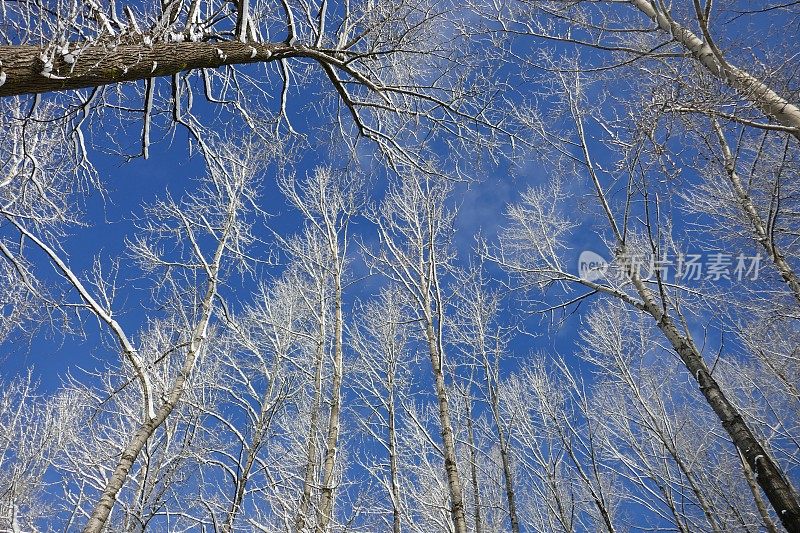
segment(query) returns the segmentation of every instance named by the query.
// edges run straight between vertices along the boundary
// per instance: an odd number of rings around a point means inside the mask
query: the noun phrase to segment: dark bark
[[[706,365],[700,352],[690,337],[681,333],[674,321],[655,300],[652,293],[644,284],[636,273],[629,273],[636,288],[644,302],[643,309],[655,319],[657,325],[693,376],[706,400],[719,419],[731,439],[755,474],[756,479],[785,528],[791,533],[800,533],[800,503],[792,486],[781,469],[750,428],[735,405],[727,396]]]
[[[46,57],[54,51],[48,53],[44,47],[27,45],[14,46],[0,45],[0,69],[6,76],[5,82],[0,88],[0,97],[97,87],[115,83],[172,75],[187,70],[269,62],[274,60],[295,57],[303,57],[338,66],[338,60],[325,52],[303,46],[289,46],[282,43],[202,42],[157,42],[149,45],[144,42],[117,44],[110,42],[99,41],[91,43],[70,43],[69,54],[75,61],[69,65],[61,53],[55,51],[50,72],[45,72]]]

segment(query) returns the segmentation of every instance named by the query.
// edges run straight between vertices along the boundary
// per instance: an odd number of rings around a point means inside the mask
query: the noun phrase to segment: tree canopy
[[[368,532],[779,531],[800,532],[800,185],[800,90],[794,43],[800,24],[800,3],[694,0],[467,0],[177,0],[125,3],[114,0],[0,0],[0,451],[0,531],[205,531]]]

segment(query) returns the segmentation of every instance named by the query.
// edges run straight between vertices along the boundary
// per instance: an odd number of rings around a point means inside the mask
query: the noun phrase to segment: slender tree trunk
[[[769,514],[768,510],[764,502],[757,483],[753,476],[753,472],[739,450],[737,450],[737,454],[740,459],[745,477],[746,480],[754,499],[757,509],[766,529],[770,533],[780,533]]]
[[[257,454],[267,428],[270,408],[266,398],[270,396],[274,383],[270,383],[270,387],[265,395],[265,400],[261,407],[257,424],[254,430],[254,437],[247,450],[247,457],[237,479],[234,496],[227,514],[225,523],[222,528],[223,533],[229,533],[233,531],[233,527],[240,510],[251,471],[256,459]]]
[[[153,445],[152,441],[147,440],[140,454],[141,460],[138,475],[133,478],[133,481],[137,487],[136,505],[126,513],[125,528],[126,533],[137,533],[144,530],[145,511],[144,510],[148,492],[147,487],[150,474]]]
[[[598,482],[596,490],[576,453],[571,440],[570,435],[566,433],[560,421],[555,413],[551,411],[549,415],[561,441],[563,448],[584,484],[598,512],[602,519],[606,529],[610,533],[617,533],[601,486],[597,475],[596,461],[594,455],[591,456],[593,476]]]
[[[793,128],[792,135],[800,140],[800,108],[791,103],[765,84],[747,72],[728,63],[721,55],[694,33],[673,20],[668,12],[655,8],[655,3],[649,0],[630,0],[631,4],[653,21],[657,23],[660,29],[670,34],[680,44],[704,67],[713,75],[727,84],[769,117],[774,119],[780,124]]]
[[[644,310],[654,318],[658,327],[667,339],[695,380],[708,403],[722,423],[733,443],[741,453],[748,465],[756,474],[756,478],[784,526],[791,533],[800,533],[800,504],[792,486],[781,469],[753,433],[735,406],[728,398],[707,367],[698,349],[690,337],[682,335],[672,319],[656,301],[652,293],[633,269],[629,269],[629,276],[644,303]]]
[[[302,533],[306,527],[306,521],[316,474],[316,440],[319,415],[322,399],[322,373],[324,362],[324,354],[326,327],[324,297],[320,298],[320,320],[316,352],[316,364],[314,380],[314,397],[310,415],[310,424],[307,445],[307,457],[303,488],[295,521],[296,533]]]
[[[512,533],[520,533],[520,527],[517,512],[509,445],[500,413],[500,401],[498,393],[497,374],[490,363],[485,347],[482,342],[481,351],[486,379],[487,392],[493,420],[496,427],[504,481],[504,486],[511,526]],[[499,365],[500,350],[498,341],[495,353],[495,364]]]
[[[214,301],[217,291],[216,275],[219,259],[223,247],[220,246],[204,298],[201,305],[201,317],[192,332],[191,340],[185,360],[163,404],[156,413],[156,417],[148,420],[141,425],[130,442],[123,451],[117,465],[89,519],[82,533],[99,533],[103,531],[118,494],[125,482],[136,459],[149,438],[167,418],[183,395],[185,385],[189,378],[200,350],[204,346]]]
[[[443,367],[443,352],[434,328],[429,294],[426,292],[424,302],[425,322],[424,326],[434,378],[435,386],[439,409],[439,416],[444,447],[444,460],[451,500],[451,515],[454,523],[455,533],[467,533],[467,529],[462,488],[457,467],[457,458],[455,444]],[[422,287],[427,286],[423,281]]]
[[[501,421],[499,399],[495,384],[491,383],[491,378],[488,377],[488,367],[487,370],[487,381],[489,381],[489,390],[493,416],[497,432],[504,478],[505,492],[508,505],[511,524],[512,533],[520,533],[520,528],[516,505],[516,500],[513,479],[513,473],[509,451],[509,444],[503,427]]]
[[[248,448],[246,462],[236,481],[234,497],[227,513],[225,522],[222,527],[222,533],[231,533],[242,503],[247,483],[249,479],[249,474],[255,459],[255,448],[251,446]]]
[[[481,513],[480,492],[477,467],[477,456],[474,437],[471,400],[465,392],[464,397],[467,428],[468,443],[470,454],[470,466],[473,489],[474,521],[474,525],[475,533],[483,533],[483,522]]]
[[[334,287],[335,309],[334,321],[335,337],[331,400],[326,443],[326,449],[323,466],[323,474],[319,515],[317,527],[317,533],[326,533],[332,519],[334,500],[334,475],[340,426],[341,400],[341,389],[343,377],[343,327],[341,275],[338,266],[335,271]]]
[[[394,382],[394,371],[391,367],[388,374],[388,449],[390,464],[391,492],[392,502],[392,527],[393,533],[401,533],[401,495],[399,479],[398,458],[395,411]]]
[[[738,203],[749,221],[756,240],[766,252],[778,272],[790,288],[796,300],[800,303],[800,280],[786,260],[785,256],[773,239],[763,219],[760,215],[735,168],[735,159],[722,129],[717,121],[712,118],[711,122],[722,150],[724,166]]]
[[[672,457],[679,469],[686,479],[689,484],[691,490],[697,499],[698,503],[706,518],[711,529],[715,533],[719,533],[720,530],[711,507],[700,487],[696,482],[694,473],[679,454],[677,450],[669,440],[658,430],[659,439]]]
[[[708,501],[697,482],[694,473],[679,454],[677,450],[669,440],[662,435],[659,430],[659,435],[661,442],[669,452],[681,472],[686,478],[692,492],[697,499],[698,503],[706,518],[713,532],[718,533],[720,530],[711,507]]]
[[[675,499],[672,495],[672,490],[667,487],[658,473],[651,473],[651,478],[658,488],[664,499],[665,504],[667,505],[674,520],[674,523],[680,533],[691,533],[686,524],[687,518],[685,513],[677,509]]]

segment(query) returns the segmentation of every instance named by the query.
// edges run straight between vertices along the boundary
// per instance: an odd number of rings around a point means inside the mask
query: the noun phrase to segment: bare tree
[[[382,248],[376,253],[368,253],[370,262],[393,282],[403,289],[412,301],[415,317],[419,321],[432,367],[436,397],[438,404],[440,429],[443,446],[444,466],[447,474],[452,518],[456,533],[465,533],[467,528],[462,484],[459,473],[448,388],[446,381],[445,341],[444,337],[446,300],[443,295],[442,278],[446,273],[453,255],[447,249],[446,240],[452,233],[452,213],[446,206],[449,184],[420,176],[409,176],[399,185],[392,188],[377,214],[373,218],[378,228]]]
[[[5,379],[0,396],[0,529],[225,531],[494,532],[652,529],[800,531],[800,388],[798,143],[800,122],[790,26],[800,20],[799,4],[652,0],[515,0],[508,2],[413,0],[178,0],[123,6],[114,0],[39,3],[0,0],[5,22],[0,27],[0,146],[0,342],[15,351],[20,335],[38,342],[40,330],[68,343],[81,338],[100,361],[41,397],[31,378]],[[106,195],[105,177],[92,166],[97,150],[133,159],[155,153],[157,139],[169,137],[176,160],[186,138],[190,155],[205,165],[205,177],[175,197],[167,193],[137,217],[126,257],[98,256],[87,269],[67,239],[78,226],[94,224],[87,193]],[[487,161],[498,172],[532,171],[537,182],[510,208],[497,245],[481,245],[491,265],[466,265],[455,254],[459,173]],[[717,277],[670,277],[693,246],[752,255],[751,275],[718,257]],[[272,160],[285,201],[271,220],[258,194]],[[575,251],[595,238],[606,257],[575,269]],[[295,163],[325,164],[330,163],[296,179]],[[365,174],[397,180],[368,190]],[[754,31],[765,32],[758,50],[743,42]],[[549,317],[551,329],[530,326],[530,316]],[[355,232],[362,243],[362,258],[350,253]],[[563,323],[572,328],[558,339],[547,334]],[[226,132],[243,127],[245,135],[231,140]],[[283,229],[290,217],[300,230]]]
[[[481,263],[466,272],[460,284],[462,288],[459,294],[456,323],[453,334],[457,342],[463,345],[469,357],[484,375],[477,386],[483,400],[490,408],[493,436],[497,441],[502,470],[505,496],[505,504],[513,533],[519,533],[520,527],[516,501],[516,496],[510,446],[508,439],[508,422],[501,416],[499,390],[501,374],[500,368],[501,360],[507,348],[508,335],[499,324],[499,315],[502,310],[500,294],[492,290]],[[468,412],[467,419],[470,425],[472,416]]]
[[[126,480],[131,466],[151,435],[167,418],[181,399],[200,353],[204,348],[218,295],[220,278],[228,267],[227,261],[240,261],[249,239],[248,227],[243,218],[246,204],[252,194],[252,178],[259,168],[255,153],[232,151],[219,167],[211,170],[208,183],[181,203],[170,200],[157,206],[151,214],[153,218],[147,221],[146,230],[155,237],[168,232],[173,232],[182,237],[183,255],[176,260],[164,258],[153,242],[142,239],[133,243],[133,253],[151,269],[170,268],[176,264],[184,268],[185,281],[178,277],[167,280],[176,290],[186,281],[194,281],[195,276],[202,281],[196,292],[186,304],[179,299],[173,300],[177,313],[184,325],[183,346],[183,360],[173,379],[165,388],[157,411],[151,409],[128,443],[84,531],[100,531],[112,509],[116,495]],[[203,251],[203,242],[199,239],[202,231],[215,241],[210,250]],[[258,148],[245,146],[254,152]],[[157,222],[159,217],[163,217],[165,222]]]
[[[154,288],[154,300],[161,300],[171,316],[170,322],[177,327],[175,352],[183,355],[180,364],[173,367],[163,383],[153,383],[153,361],[147,361],[142,352],[115,317],[114,302],[116,283],[96,262],[92,285],[82,281],[61,256],[58,250],[26,224],[24,214],[6,210],[3,214],[23,238],[33,243],[49,260],[77,298],[76,307],[96,317],[110,333],[133,372],[140,388],[141,398],[139,420],[120,456],[112,474],[103,481],[105,486],[85,531],[100,531],[108,518],[119,492],[127,480],[132,467],[153,434],[167,419],[182,397],[209,334],[214,308],[218,300],[219,282],[233,262],[240,262],[245,255],[243,248],[249,241],[248,226],[242,218],[245,207],[252,197],[252,179],[267,156],[252,145],[245,144],[233,151],[233,144],[218,146],[221,157],[217,166],[210,169],[210,176],[195,192],[179,202],[169,198],[152,207],[142,229],[150,238],[141,237],[131,243],[132,254],[147,272],[162,272],[162,276]],[[169,237],[177,238],[175,256],[166,258],[161,248]],[[215,243],[210,250],[204,250],[209,237]]]
[[[565,92],[573,124],[560,131],[535,118],[531,122],[550,146],[563,172],[585,172],[610,232],[605,238],[613,256],[644,254],[658,262],[665,253],[678,250],[671,234],[676,222],[662,210],[683,198],[685,212],[699,212],[733,224],[709,223],[707,232],[727,243],[741,244],[745,237],[762,250],[796,302],[796,274],[791,260],[795,237],[792,187],[787,177],[794,173],[798,122],[791,79],[795,67],[780,60],[785,43],[781,35],[770,36],[767,53],[755,58],[737,33],[758,16],[775,24],[773,17],[794,16],[797,8],[792,3],[754,11],[733,1],[724,5],[701,2],[672,3],[643,1],[616,5],[612,2],[522,2],[496,18],[502,33],[576,45],[577,49],[602,53],[584,55],[581,61],[554,63],[546,52],[524,61],[551,73]],[[763,373],[779,384],[790,369],[792,357],[764,358],[764,349],[753,344],[750,328],[769,315],[796,314],[788,305],[765,300],[763,286],[728,293],[704,286],[706,300],[699,299],[686,287],[669,284],[657,270],[653,278],[629,279],[630,284],[584,284],[588,291],[567,297],[574,304],[597,292],[620,298],[652,315],[697,380],[738,447],[757,451],[747,461],[743,474],[749,480],[756,456],[767,462],[785,453],[776,436],[793,423],[789,417],[774,424],[766,420],[778,395],[758,407],[745,405],[736,386],[699,380],[709,370],[691,333],[687,315],[707,308],[720,317],[717,323],[752,349],[747,356],[761,362]],[[767,464],[768,474],[755,475],[787,529],[797,528],[798,498],[786,467]],[[610,81],[624,78],[617,96],[605,91],[588,106],[584,90],[591,79]],[[597,140],[626,154],[609,167],[596,152]],[[518,224],[525,224],[522,215],[553,203],[534,201],[514,213]],[[552,272],[569,273],[545,250],[543,262]],[[551,241],[546,234],[557,225],[544,223],[535,247]],[[552,287],[576,280],[556,273],[547,283]],[[734,425],[742,415],[748,421],[736,437]],[[658,180],[682,185],[674,188],[655,186]],[[620,259],[623,281],[631,265]],[[623,206],[615,206],[614,195],[624,196]],[[775,478],[776,488],[763,487]],[[643,223],[637,227],[634,218],[641,217]],[[781,428],[774,437],[770,427]],[[715,297],[720,305],[708,305]]]
[[[296,260],[312,262],[308,267],[318,281],[318,288],[321,292],[320,305],[320,341],[323,347],[327,343],[324,316],[332,306],[333,326],[332,366],[330,404],[325,443],[325,453],[321,486],[321,497],[317,529],[320,533],[327,531],[333,517],[335,472],[342,406],[342,384],[344,372],[344,343],[343,288],[349,238],[348,229],[351,218],[356,215],[362,203],[359,179],[335,174],[328,169],[318,169],[303,183],[297,184],[293,181],[284,181],[282,187],[289,200],[302,214],[308,225],[308,230],[323,248],[309,257],[297,253]]]
[[[170,523],[170,528],[181,531],[190,530],[198,524],[191,517],[191,505],[182,497],[182,492],[196,483],[195,471],[209,458],[207,452],[211,444],[199,430],[212,376],[216,375],[213,361],[205,361],[202,353],[196,365],[209,372],[194,372],[190,378],[181,402],[164,422],[147,440],[132,464],[124,484],[115,495],[115,505],[106,522],[108,528],[129,531],[144,531]],[[64,528],[71,529],[88,519],[105,489],[130,438],[141,423],[142,392],[137,387],[129,367],[105,363],[109,367],[98,371],[86,371],[79,378],[70,377],[64,387],[73,408],[79,415],[76,436],[54,460],[54,471],[60,476],[63,486],[60,491],[52,491],[58,498]],[[152,321],[148,330],[142,332],[138,345],[139,352],[148,363],[154,391],[165,391],[183,363],[176,347],[184,343],[176,335],[181,332],[181,325],[166,319]],[[172,519],[163,512],[167,509],[181,517]],[[50,519],[49,524],[53,528],[57,522]]]
[[[713,105],[719,101],[696,99],[696,104],[676,105],[674,109],[691,113],[708,113],[749,126],[774,131],[784,131],[800,140],[800,109],[792,101],[791,86],[785,82],[792,77],[793,65],[781,64],[780,53],[767,55],[767,61],[749,52],[749,47],[736,43],[736,30],[747,26],[736,19],[763,16],[796,16],[797,7],[793,2],[777,5],[763,11],[748,9],[747,2],[730,2],[723,4],[702,0],[668,3],[655,0],[635,0],[623,3],[607,0],[597,2],[558,0],[522,0],[501,6],[491,4],[484,12],[496,20],[499,31],[514,36],[521,35],[552,43],[561,43],[598,52],[600,71],[637,63],[671,65],[676,73],[670,80],[687,86],[701,94],[705,88],[705,77],[710,76],[723,86],[732,89],[741,106],[731,113]],[[771,45],[778,49],[785,43],[779,36]],[[717,88],[713,90],[719,96],[727,91]]]
[[[93,0],[82,4],[55,3],[51,9],[32,9],[27,3],[7,2],[2,5],[8,21],[0,36],[0,97],[70,91],[65,94],[38,97],[29,103],[35,108],[41,100],[58,102],[67,117],[76,112],[100,117],[109,114],[141,120],[139,152],[146,157],[158,128],[184,127],[201,149],[208,150],[205,138],[233,118],[244,122],[258,134],[260,124],[269,121],[284,133],[297,133],[288,109],[288,100],[295,91],[304,97],[322,81],[332,89],[333,131],[341,134],[338,140],[355,146],[358,137],[370,139],[398,165],[418,165],[419,157],[407,144],[424,138],[420,126],[467,138],[476,125],[491,125],[489,92],[478,90],[482,74],[466,78],[477,56],[467,52],[470,44],[458,27],[458,5],[427,0],[318,2],[286,0],[276,3],[248,0],[233,3],[217,0],[144,4],[138,8]],[[201,93],[206,103],[217,108],[222,120],[217,122],[195,95]],[[77,144],[84,144],[80,127],[74,132]]]
[[[561,305],[570,305],[598,293],[613,297],[650,316],[694,378],[707,402],[716,414],[732,441],[748,462],[776,513],[787,528],[797,529],[800,504],[785,471],[776,461],[750,420],[744,418],[733,394],[715,378],[690,330],[686,315],[692,308],[683,302],[685,294],[691,295],[690,289],[668,283],[661,268],[652,269],[652,279],[645,276],[634,258],[643,256],[661,258],[670,244],[666,224],[660,217],[660,204],[650,196],[649,174],[633,169],[628,177],[620,214],[615,213],[607,190],[616,184],[616,175],[597,164],[588,139],[587,122],[599,120],[587,103],[583,77],[573,68],[561,70],[557,77],[566,111],[565,119],[572,123],[567,137],[577,149],[577,155],[562,151],[568,169],[586,178],[600,215],[607,222],[609,247],[619,267],[619,282],[597,281],[568,272],[561,262],[563,237],[569,230],[570,224],[563,215],[559,197],[543,189],[530,190],[521,205],[510,210],[512,225],[506,234],[499,261],[524,281],[540,287],[583,287],[579,296],[569,296]],[[548,210],[555,212],[552,217],[541,216]],[[604,185],[602,181],[607,175],[611,185]],[[637,227],[636,216],[641,216],[641,225]],[[637,201],[641,201],[641,212],[637,210]]]
[[[403,310],[404,293],[396,287],[390,287],[382,292],[375,301],[369,302],[359,313],[363,321],[354,331],[351,342],[358,356],[354,371],[358,381],[353,387],[364,412],[362,422],[364,429],[386,451],[386,459],[372,459],[368,467],[388,496],[389,503],[387,512],[391,514],[391,529],[393,533],[401,533],[407,520],[406,495],[401,465],[398,433],[401,427],[402,401],[408,394],[410,367],[408,320]]]
[[[1,385],[0,390],[0,423],[3,427],[0,431],[0,528],[14,533],[34,529],[37,520],[53,510],[54,505],[45,498],[46,483],[45,476],[54,457],[70,444],[74,437],[75,423],[79,416],[79,410],[73,406],[69,395],[63,394],[48,398],[41,397],[36,390],[37,386],[28,374]]]
[[[219,359],[218,379],[212,387],[216,390],[215,401],[207,409],[207,419],[202,429],[214,436],[214,446],[209,452],[213,459],[208,461],[214,468],[206,468],[208,477],[213,478],[216,470],[229,482],[204,493],[204,514],[209,514],[214,527],[227,532],[239,530],[238,524],[254,518],[244,511],[250,503],[269,501],[278,507],[279,496],[267,490],[272,481],[291,472],[290,465],[273,466],[273,448],[280,449],[280,420],[296,401],[297,394],[305,389],[297,386],[300,381],[294,366],[302,366],[303,305],[296,293],[303,289],[295,284],[296,278],[291,273],[269,284],[260,285],[253,303],[245,307],[240,315],[234,316],[229,309],[225,316],[226,334],[224,341],[215,345],[213,351]]]
[[[520,498],[517,502],[521,523],[534,531],[569,531],[598,528],[606,530],[587,491],[586,481],[591,479],[582,477],[579,472],[587,473],[585,459],[581,452],[581,440],[591,432],[583,432],[580,437],[574,430],[584,429],[586,420],[575,411],[571,396],[573,391],[565,384],[560,383],[543,368],[542,362],[537,362],[536,367],[529,367],[519,373],[508,376],[501,388],[502,399],[501,404],[503,416],[510,421],[509,434],[510,448],[518,468],[516,480]],[[555,396],[538,398],[540,393]]]
[[[766,528],[774,532],[777,528],[768,515],[760,517],[755,512],[745,480],[733,473],[732,479],[718,475],[723,467],[714,463],[736,459],[736,454],[721,448],[708,411],[680,400],[688,392],[677,361],[669,357],[670,346],[654,342],[654,327],[640,314],[605,302],[593,309],[587,320],[587,329],[582,332],[582,358],[598,366],[600,381],[595,385],[596,395],[608,429],[608,454],[618,459],[627,478],[641,487],[643,505],[657,504],[668,509],[666,515],[680,531],[707,529],[716,531],[758,527],[762,517]],[[652,509],[655,515],[665,513],[665,508]],[[736,503],[732,509],[726,504],[725,498]],[[759,493],[755,504],[764,504]]]

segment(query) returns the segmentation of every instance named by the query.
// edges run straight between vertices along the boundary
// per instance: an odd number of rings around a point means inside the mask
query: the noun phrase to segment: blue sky
[[[198,155],[190,158],[185,130],[165,130],[163,118],[157,119],[150,159],[135,158],[129,161],[95,151],[91,154],[106,195],[93,190],[83,199],[86,227],[71,228],[61,243],[72,269],[84,275],[91,269],[94,256],[120,259],[123,265],[119,274],[118,321],[135,336],[151,313],[149,281],[142,278],[137,269],[127,266],[125,240],[137,235],[135,221],[142,213],[142,207],[168,191],[176,198],[189,189],[205,171]],[[520,193],[530,186],[546,186],[554,175],[531,155],[523,155],[513,164],[476,166],[470,182],[456,183],[451,201],[458,209],[452,246],[457,250],[461,267],[469,261],[478,234],[493,244],[506,223],[504,216],[507,205],[518,200]],[[0,373],[6,380],[32,369],[43,391],[54,391],[69,370],[80,378],[82,370],[120,363],[119,349],[107,339],[101,343],[104,327],[84,314],[84,338],[65,334],[56,329],[43,328],[30,340],[20,337],[6,343],[0,353]],[[590,366],[578,359],[578,333],[591,300],[584,303],[555,329],[545,317],[529,316],[520,294],[508,294],[501,321],[524,329],[511,341],[506,371],[517,370],[538,353],[558,352],[575,368],[591,380]],[[321,164],[340,162],[322,142],[319,128],[330,122],[331,115],[318,112],[317,94],[330,89],[314,84],[301,90],[293,89],[288,112],[294,126],[308,137],[290,171],[301,177]],[[580,179],[567,178],[572,198],[563,207],[579,224],[571,236],[565,264],[577,273],[576,259],[581,250],[589,249],[610,257],[601,240],[607,225],[595,208],[586,178]],[[272,215],[265,223],[273,230],[286,236],[300,230],[298,213],[286,203],[274,182],[278,169],[270,166],[261,179],[261,207]],[[700,316],[692,330],[710,353],[716,351],[722,340],[711,317]],[[221,292],[235,304],[246,304],[258,280],[247,277],[233,281]],[[130,154],[138,151],[138,122],[133,122],[126,131],[95,130],[94,140],[101,144],[107,134],[122,139],[123,146]],[[356,299],[367,299],[383,285],[379,277],[369,277],[348,288],[348,306],[353,306]],[[356,219],[351,230],[357,241],[369,246],[376,245],[375,230],[364,219]],[[382,173],[374,167],[364,171],[376,173],[372,198],[378,202],[386,184]],[[705,237],[694,241],[684,235],[681,242],[690,250],[715,245]],[[267,280],[281,272],[283,264],[273,268],[259,267],[260,277]],[[357,279],[367,273],[362,262],[354,257],[351,276]],[[58,276],[47,266],[39,269],[45,279],[58,283]],[[575,53],[568,47],[556,47],[557,53]],[[356,240],[350,245],[350,254],[359,254]],[[687,228],[683,218],[676,227],[680,234]],[[505,276],[489,265],[490,272],[505,281]],[[522,51],[535,48],[531,41],[521,46]],[[697,182],[697,176],[688,175],[685,183]],[[370,145],[361,147],[368,161]],[[267,239],[269,234],[262,225],[260,235]],[[217,113],[212,106],[199,113]],[[615,155],[606,152],[607,161]]]

